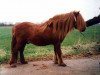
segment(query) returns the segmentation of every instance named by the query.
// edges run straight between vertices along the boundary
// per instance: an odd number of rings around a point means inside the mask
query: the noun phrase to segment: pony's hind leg
[[[11,55],[12,53],[11,58],[10,63],[9,63],[11,67],[16,67],[16,65],[18,57],[18,53],[17,49],[13,49],[15,50],[12,50]]]
[[[11,49],[11,56],[10,63],[8,63],[12,66],[10,67],[16,67],[15,63],[17,63],[18,53],[18,51],[16,45],[17,42],[15,36],[12,36]]]
[[[22,46],[20,42],[17,42],[15,46],[12,50],[12,54],[10,62],[11,67],[15,67],[17,62],[18,56],[18,51],[22,51],[20,50]]]
[[[10,63],[11,67],[15,67],[17,62],[18,56],[18,52],[20,52],[21,59],[21,63],[26,63],[24,59],[23,51],[25,46],[22,41],[23,40],[17,39],[14,37],[13,38],[15,39],[12,39],[12,48],[11,55],[12,53],[11,59],[9,65]]]
[[[19,50],[20,54],[20,62],[23,64],[27,64],[29,62],[25,61],[24,54],[23,54],[26,43],[23,43],[21,49]]]

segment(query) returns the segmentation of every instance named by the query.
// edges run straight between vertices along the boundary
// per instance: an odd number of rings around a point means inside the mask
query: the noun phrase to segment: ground
[[[96,56],[81,58],[67,59],[63,61],[68,65],[65,67],[61,67],[57,65],[53,64],[52,60],[46,61],[37,61],[29,62],[29,63],[25,65],[17,64],[17,67],[15,68],[10,68],[8,64],[2,64],[0,69],[1,73],[0,71],[1,74],[0,75],[100,75],[100,55]]]

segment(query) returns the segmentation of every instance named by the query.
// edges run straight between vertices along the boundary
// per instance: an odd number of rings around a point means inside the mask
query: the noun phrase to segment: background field
[[[84,36],[81,34],[76,30],[73,31],[68,34],[64,40],[62,44],[62,48],[63,54],[64,56],[73,55],[77,55],[81,54],[90,53],[92,54],[94,50],[98,50],[98,44],[99,46],[100,47],[99,43],[100,45],[100,43],[100,26],[99,24],[91,27],[88,27],[84,33],[83,32]],[[53,47],[52,45],[44,46],[36,46],[31,44],[27,44],[27,46],[25,48],[24,55],[25,53],[25,58],[28,60],[35,60],[42,59],[40,60],[45,59],[52,59],[53,53]],[[0,27],[0,63],[7,62],[8,62],[9,58],[10,59],[11,43],[11,28],[13,27]]]

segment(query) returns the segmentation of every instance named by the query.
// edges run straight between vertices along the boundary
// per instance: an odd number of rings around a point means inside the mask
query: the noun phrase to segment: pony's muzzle
[[[80,31],[83,32],[84,32],[86,28],[84,28]]]

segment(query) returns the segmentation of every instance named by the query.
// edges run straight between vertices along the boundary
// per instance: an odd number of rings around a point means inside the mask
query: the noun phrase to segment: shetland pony
[[[75,11],[72,12],[64,14],[57,15],[45,22],[40,24],[36,24],[28,22],[24,22],[14,25],[12,29],[12,38],[11,47],[12,45],[11,50],[11,55],[10,64],[12,67],[16,66],[15,63],[17,63],[18,52],[20,55],[20,61],[22,64],[26,64],[27,63],[24,58],[24,53],[23,55],[24,48],[26,44],[31,43],[35,45],[41,46],[50,45],[50,44],[54,46],[54,63],[59,65],[60,66],[66,66],[66,65],[63,61],[62,59],[61,44],[63,41],[65,37],[68,33],[69,32],[75,28],[79,30],[81,32],[85,31],[86,27],[86,24],[83,18],[79,12]]]

